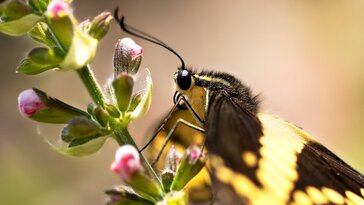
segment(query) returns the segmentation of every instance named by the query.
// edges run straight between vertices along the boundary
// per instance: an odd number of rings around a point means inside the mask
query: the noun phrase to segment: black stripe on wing
[[[346,195],[345,191],[350,191],[358,195],[358,196],[362,196],[361,190],[364,186],[364,179],[363,175],[358,172],[351,167],[334,154],[324,146],[316,142],[307,142],[301,152],[298,156],[297,165],[297,171],[300,178],[295,182],[295,186],[294,190],[298,190],[307,191],[307,186],[312,186],[321,189],[324,187],[334,190],[344,196]],[[292,198],[294,192],[292,192],[291,197]]]
[[[260,122],[256,115],[244,109],[244,105],[241,105],[235,102],[228,92],[222,91],[214,91],[210,93],[210,103],[206,118],[205,124],[207,145],[209,155],[216,155],[223,159],[226,166],[237,172],[244,174],[260,187],[260,183],[256,176],[257,163],[254,166],[248,165],[242,160],[242,154],[248,152],[253,153],[258,161],[260,157],[259,150],[261,146],[259,139],[262,135],[262,127]]]

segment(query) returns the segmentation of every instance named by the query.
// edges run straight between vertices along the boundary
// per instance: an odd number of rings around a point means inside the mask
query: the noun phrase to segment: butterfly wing
[[[214,91],[210,93],[209,106],[205,121],[206,139],[212,174],[211,173],[212,185],[215,198],[215,203],[222,204],[244,204],[249,202],[248,197],[244,194],[239,194],[232,184],[235,180],[233,173],[243,176],[250,180],[251,184],[259,188],[261,185],[257,177],[256,172],[258,167],[256,162],[260,156],[259,150],[261,146],[259,139],[262,135],[262,129],[261,124],[257,117],[253,114],[244,109],[230,98],[227,93]],[[250,163],[245,163],[242,159],[242,155],[250,155],[252,159]]]
[[[254,115],[246,111],[246,109],[225,93],[211,93],[209,110],[206,119],[206,133],[209,153],[211,161],[210,166],[214,192],[217,204],[350,204],[363,204],[364,185],[363,176],[299,128],[285,121],[267,114]]]

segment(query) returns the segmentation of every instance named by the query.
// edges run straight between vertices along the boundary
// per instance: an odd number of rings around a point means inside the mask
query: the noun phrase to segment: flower
[[[30,117],[31,116],[38,111],[44,108],[46,106],[45,105],[41,100],[37,94],[33,89],[29,89],[20,93],[18,99],[18,104],[19,110],[22,115],[26,117]]]
[[[68,3],[62,0],[52,0],[48,5],[46,13],[49,17],[57,19],[70,14],[72,11]]]
[[[171,190],[179,190],[183,189],[188,182],[195,176],[199,173],[204,166],[206,162],[206,158],[204,153],[203,155],[201,148],[195,145],[189,146],[186,150],[176,171],[176,173],[172,183],[170,187]]]
[[[115,159],[111,166],[111,170],[117,174],[124,180],[129,183],[131,179],[134,174],[143,169],[140,159],[139,153],[135,147],[131,145],[124,145],[117,149],[115,156]]]
[[[172,170],[174,172],[175,172],[179,164],[182,157],[182,154],[177,151],[174,145],[172,145],[168,153],[167,152],[166,161],[166,168]]]
[[[63,124],[67,123],[72,119],[77,116],[82,116],[90,118],[89,114],[77,108],[71,106],[55,98],[49,96],[44,92],[38,89],[34,88],[32,89],[26,90],[20,93],[18,99],[18,104],[19,110],[22,115],[31,119],[39,122],[54,123],[58,123]]]
[[[196,163],[196,162],[199,158],[203,156],[203,154],[200,148],[196,146],[194,146],[193,145],[192,150],[189,156],[189,163],[192,164]]]
[[[129,53],[132,59],[133,60],[142,55],[143,53],[143,49],[139,45],[135,43],[135,41],[130,38],[124,38],[120,40],[119,43],[125,51]]]
[[[119,39],[117,43],[115,48],[113,61],[114,63],[114,77],[118,76],[121,72],[125,72],[133,74],[137,73],[142,59],[143,49],[130,38],[122,38],[124,39]]]

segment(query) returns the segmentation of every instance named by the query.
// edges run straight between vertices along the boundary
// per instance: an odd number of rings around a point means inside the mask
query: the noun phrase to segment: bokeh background
[[[73,4],[76,15],[80,20],[86,19],[106,10],[111,11],[118,5],[127,18],[128,23],[158,37],[166,42],[183,56],[187,64],[197,69],[210,69],[228,72],[236,76],[252,87],[254,92],[261,95],[263,111],[274,113],[302,127],[345,160],[359,170],[364,173],[364,126],[364,2],[356,0],[297,0],[265,0],[253,1],[187,0],[181,1],[159,0],[150,1],[134,0],[126,1],[75,0]],[[37,124],[20,116],[17,109],[17,96],[23,90],[32,87],[40,88],[49,94],[84,109],[91,100],[75,72],[49,72],[32,77],[14,73],[16,66],[34,44],[26,37],[18,38],[10,37],[0,34],[0,61],[1,65],[0,84],[1,99],[0,104],[0,204],[5,205],[56,205],[103,204],[106,200],[102,192],[121,181],[108,170],[117,146],[111,139],[97,154],[82,158],[69,158],[55,153],[36,132]],[[179,64],[178,59],[164,49],[144,41],[137,39],[138,43],[144,48],[143,66],[151,69],[154,85],[154,98],[151,109],[145,117],[131,124],[131,131],[141,145],[144,138],[150,136],[148,131],[172,105],[173,87],[172,76]],[[100,83],[104,83],[112,73],[112,55],[116,40],[126,36],[114,23],[109,33],[102,42],[92,66]]]

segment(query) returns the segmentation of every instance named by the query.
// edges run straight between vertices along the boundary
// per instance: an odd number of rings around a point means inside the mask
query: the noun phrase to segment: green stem
[[[77,69],[77,73],[78,73],[80,77],[87,89],[92,98],[95,102],[97,104],[103,107],[105,106],[105,97],[98,83],[95,78],[91,69],[88,64],[85,66],[79,69]]]
[[[127,126],[119,122],[113,120],[110,124],[114,133],[114,137],[120,146],[127,144],[133,145],[135,147],[139,150],[136,144],[132,138],[127,128]],[[157,182],[162,189],[163,189],[162,183],[156,173],[153,169],[150,164],[142,153],[140,153],[142,163],[151,177]]]

